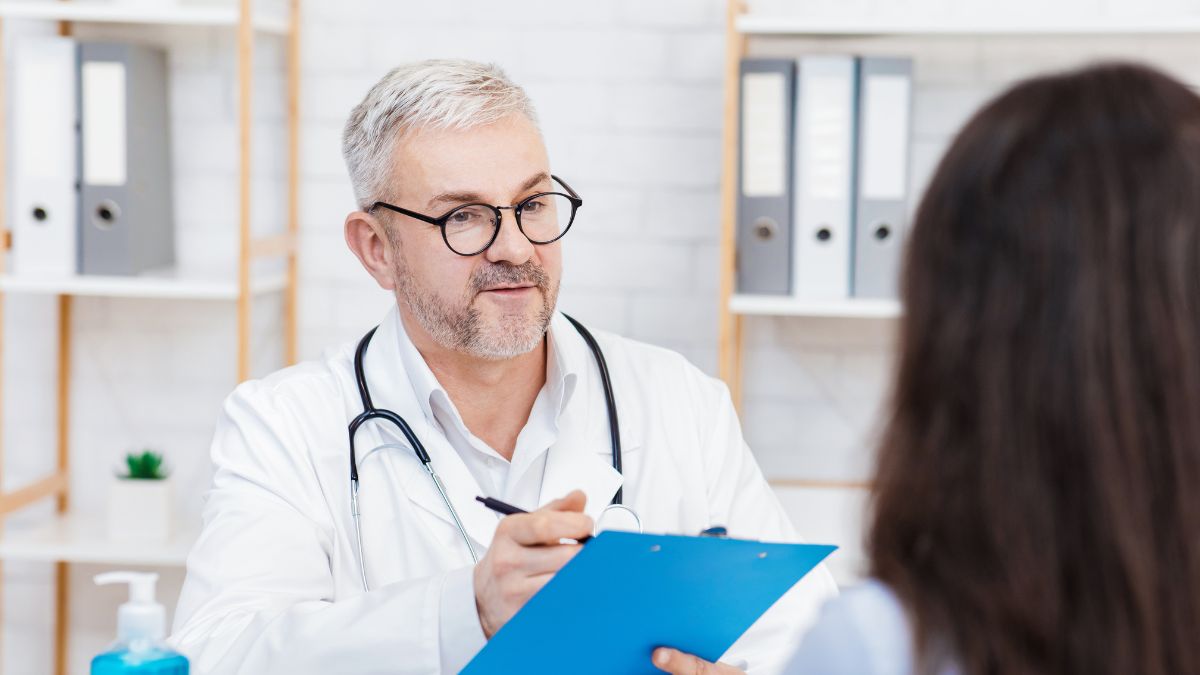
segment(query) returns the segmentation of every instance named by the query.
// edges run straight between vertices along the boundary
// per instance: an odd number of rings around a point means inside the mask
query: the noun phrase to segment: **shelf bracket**
[[[58,473],[29,484],[24,487],[0,495],[0,517],[21,509],[33,503],[51,496],[65,495],[68,485],[67,475],[63,473]]]
[[[289,232],[271,235],[263,236],[252,241],[250,248],[250,257],[254,258],[287,256],[295,251],[295,237]]]

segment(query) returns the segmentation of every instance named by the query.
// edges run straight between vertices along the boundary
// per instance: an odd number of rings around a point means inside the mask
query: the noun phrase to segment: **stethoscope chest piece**
[[[594,527],[594,534],[598,535],[604,531],[622,531],[638,533],[642,533],[642,524],[638,515],[630,508],[622,504],[611,504],[606,506],[597,518]]]

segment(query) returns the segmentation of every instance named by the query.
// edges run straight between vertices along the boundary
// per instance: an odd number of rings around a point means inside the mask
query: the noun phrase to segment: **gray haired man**
[[[352,113],[345,130],[344,150],[358,206],[344,221],[346,243],[379,286],[395,296],[395,307],[370,334],[314,360],[239,386],[224,405],[211,450],[216,474],[204,508],[204,530],[190,557],[173,639],[202,673],[456,673],[580,548],[576,541],[613,515],[649,531],[692,533],[719,523],[745,539],[792,540],[795,534],[743,441],[726,388],[672,352],[578,326],[557,310],[564,234],[586,225],[585,197],[552,171],[534,111],[524,91],[493,66],[463,61],[430,61],[399,67],[376,84]],[[803,580],[715,665],[666,649],[654,661],[670,672],[766,672],[781,664],[793,639],[836,588],[822,568]],[[532,512],[501,518],[474,500],[479,494],[494,497]]]

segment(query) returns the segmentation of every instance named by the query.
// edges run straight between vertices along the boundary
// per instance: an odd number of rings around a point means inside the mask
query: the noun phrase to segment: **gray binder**
[[[858,117],[859,138],[857,158],[853,285],[853,296],[866,298],[895,298],[897,294],[907,216],[908,175],[912,98],[912,60],[905,58],[862,57],[859,70]]]
[[[737,230],[737,292],[745,294],[770,294],[787,295],[791,292],[793,155],[793,101],[795,94],[795,61],[788,59],[748,59],[742,61],[740,69],[740,95]]]
[[[174,247],[166,55],[162,50],[138,45],[95,43],[82,43],[79,52],[79,97],[81,129],[79,147],[81,182],[79,229],[79,272],[84,274],[133,275],[149,269],[170,266],[174,259]]]

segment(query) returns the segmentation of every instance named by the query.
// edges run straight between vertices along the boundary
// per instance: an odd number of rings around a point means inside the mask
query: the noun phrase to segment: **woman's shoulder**
[[[844,592],[824,605],[816,623],[805,635],[798,651],[785,671],[789,675],[800,675],[808,673],[870,675],[907,675],[912,672],[912,640],[910,626],[904,609],[895,594],[882,582],[870,580]]]

